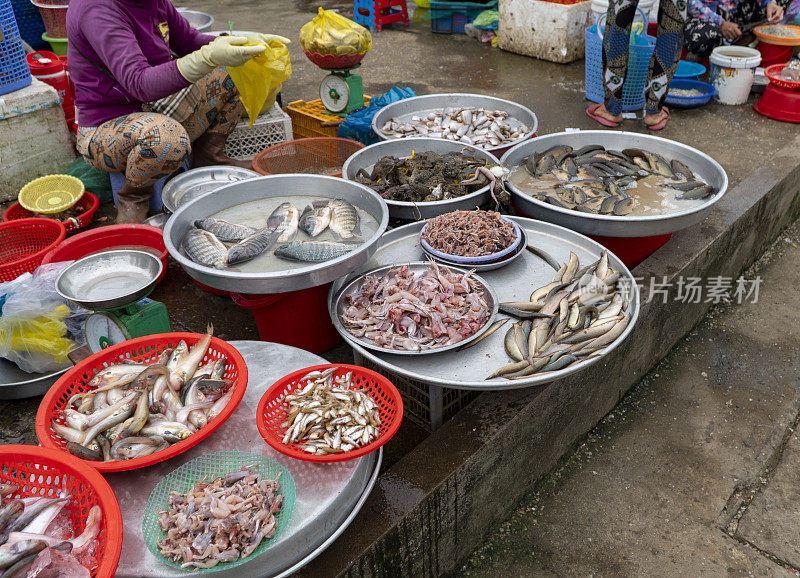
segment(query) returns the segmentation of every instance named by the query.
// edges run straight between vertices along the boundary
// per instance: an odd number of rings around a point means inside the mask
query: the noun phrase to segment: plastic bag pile
[[[306,51],[323,55],[343,56],[367,53],[372,48],[372,36],[368,29],[337,13],[319,8],[317,16],[301,28],[300,35],[300,44]]]

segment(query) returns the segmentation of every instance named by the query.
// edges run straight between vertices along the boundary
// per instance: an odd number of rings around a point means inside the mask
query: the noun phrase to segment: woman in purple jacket
[[[71,0],[67,14],[68,50],[71,77],[74,84],[78,126],[77,149],[93,167],[103,171],[125,173],[125,184],[118,194],[117,223],[140,223],[146,218],[154,182],[175,172],[192,151],[194,167],[237,163],[223,154],[225,141],[244,111],[231,79],[221,66],[239,66],[264,49],[244,45],[246,38],[229,36],[217,38],[199,33],[182,17],[168,0]],[[271,35],[258,35],[263,42],[276,38],[287,44],[289,39]]]

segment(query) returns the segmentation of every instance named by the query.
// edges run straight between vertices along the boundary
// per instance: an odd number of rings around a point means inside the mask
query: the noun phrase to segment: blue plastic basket
[[[638,111],[643,109],[645,105],[645,96],[646,82],[649,65],[655,46],[655,38],[641,31],[636,37],[636,42],[632,39],[629,46],[629,62],[623,90],[623,111]],[[598,34],[598,24],[587,28],[585,32],[585,93],[588,100],[598,103],[604,102],[605,95],[603,77],[603,42],[601,34]],[[605,18],[601,17],[600,22]]]
[[[710,84],[696,80],[684,79],[673,79],[669,87],[667,95],[665,99],[665,104],[679,108],[693,108],[701,106],[709,102],[715,93],[715,88]],[[695,89],[703,92],[703,95],[694,97],[690,96],[670,96],[669,89]]]
[[[0,78],[0,95],[12,92],[28,86],[31,82],[31,76],[26,60],[22,42],[16,22],[10,0],[0,0],[0,40]]]
[[[471,23],[483,11],[497,9],[498,4],[498,0],[486,3],[441,1],[431,0],[429,5],[430,9],[431,27],[432,32],[446,34],[465,34],[465,25]]]
[[[35,50],[44,50],[49,49],[48,43],[42,39],[42,35],[46,30],[39,11],[29,0],[11,0],[12,7],[21,38],[31,46]]]
[[[696,80],[706,72],[706,67],[696,62],[680,60],[674,76],[675,79],[687,79]]]

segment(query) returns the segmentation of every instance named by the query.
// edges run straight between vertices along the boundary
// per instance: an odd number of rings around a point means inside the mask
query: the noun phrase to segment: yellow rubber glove
[[[246,45],[248,38],[239,36],[221,36],[198,50],[178,59],[177,64],[179,72],[188,81],[192,83],[196,82],[219,66],[239,66],[248,61],[251,57],[264,51],[264,46],[260,45],[256,46]]]
[[[285,37],[279,35],[260,33],[256,33],[255,36],[256,39],[261,41],[268,45],[271,40],[277,40],[281,42],[285,45],[291,44],[291,40]]]

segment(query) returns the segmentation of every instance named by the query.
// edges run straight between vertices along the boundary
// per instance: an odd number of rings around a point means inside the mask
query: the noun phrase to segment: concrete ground
[[[800,548],[797,541],[800,515],[800,439],[796,433],[800,412],[800,389],[797,378],[800,356],[796,346],[800,332],[795,322],[800,301],[800,223],[795,223],[744,277],[762,277],[758,303],[720,305],[653,370],[600,423],[557,468],[550,473],[455,575],[482,577],[502,575],[517,576],[775,576],[800,574]]]

